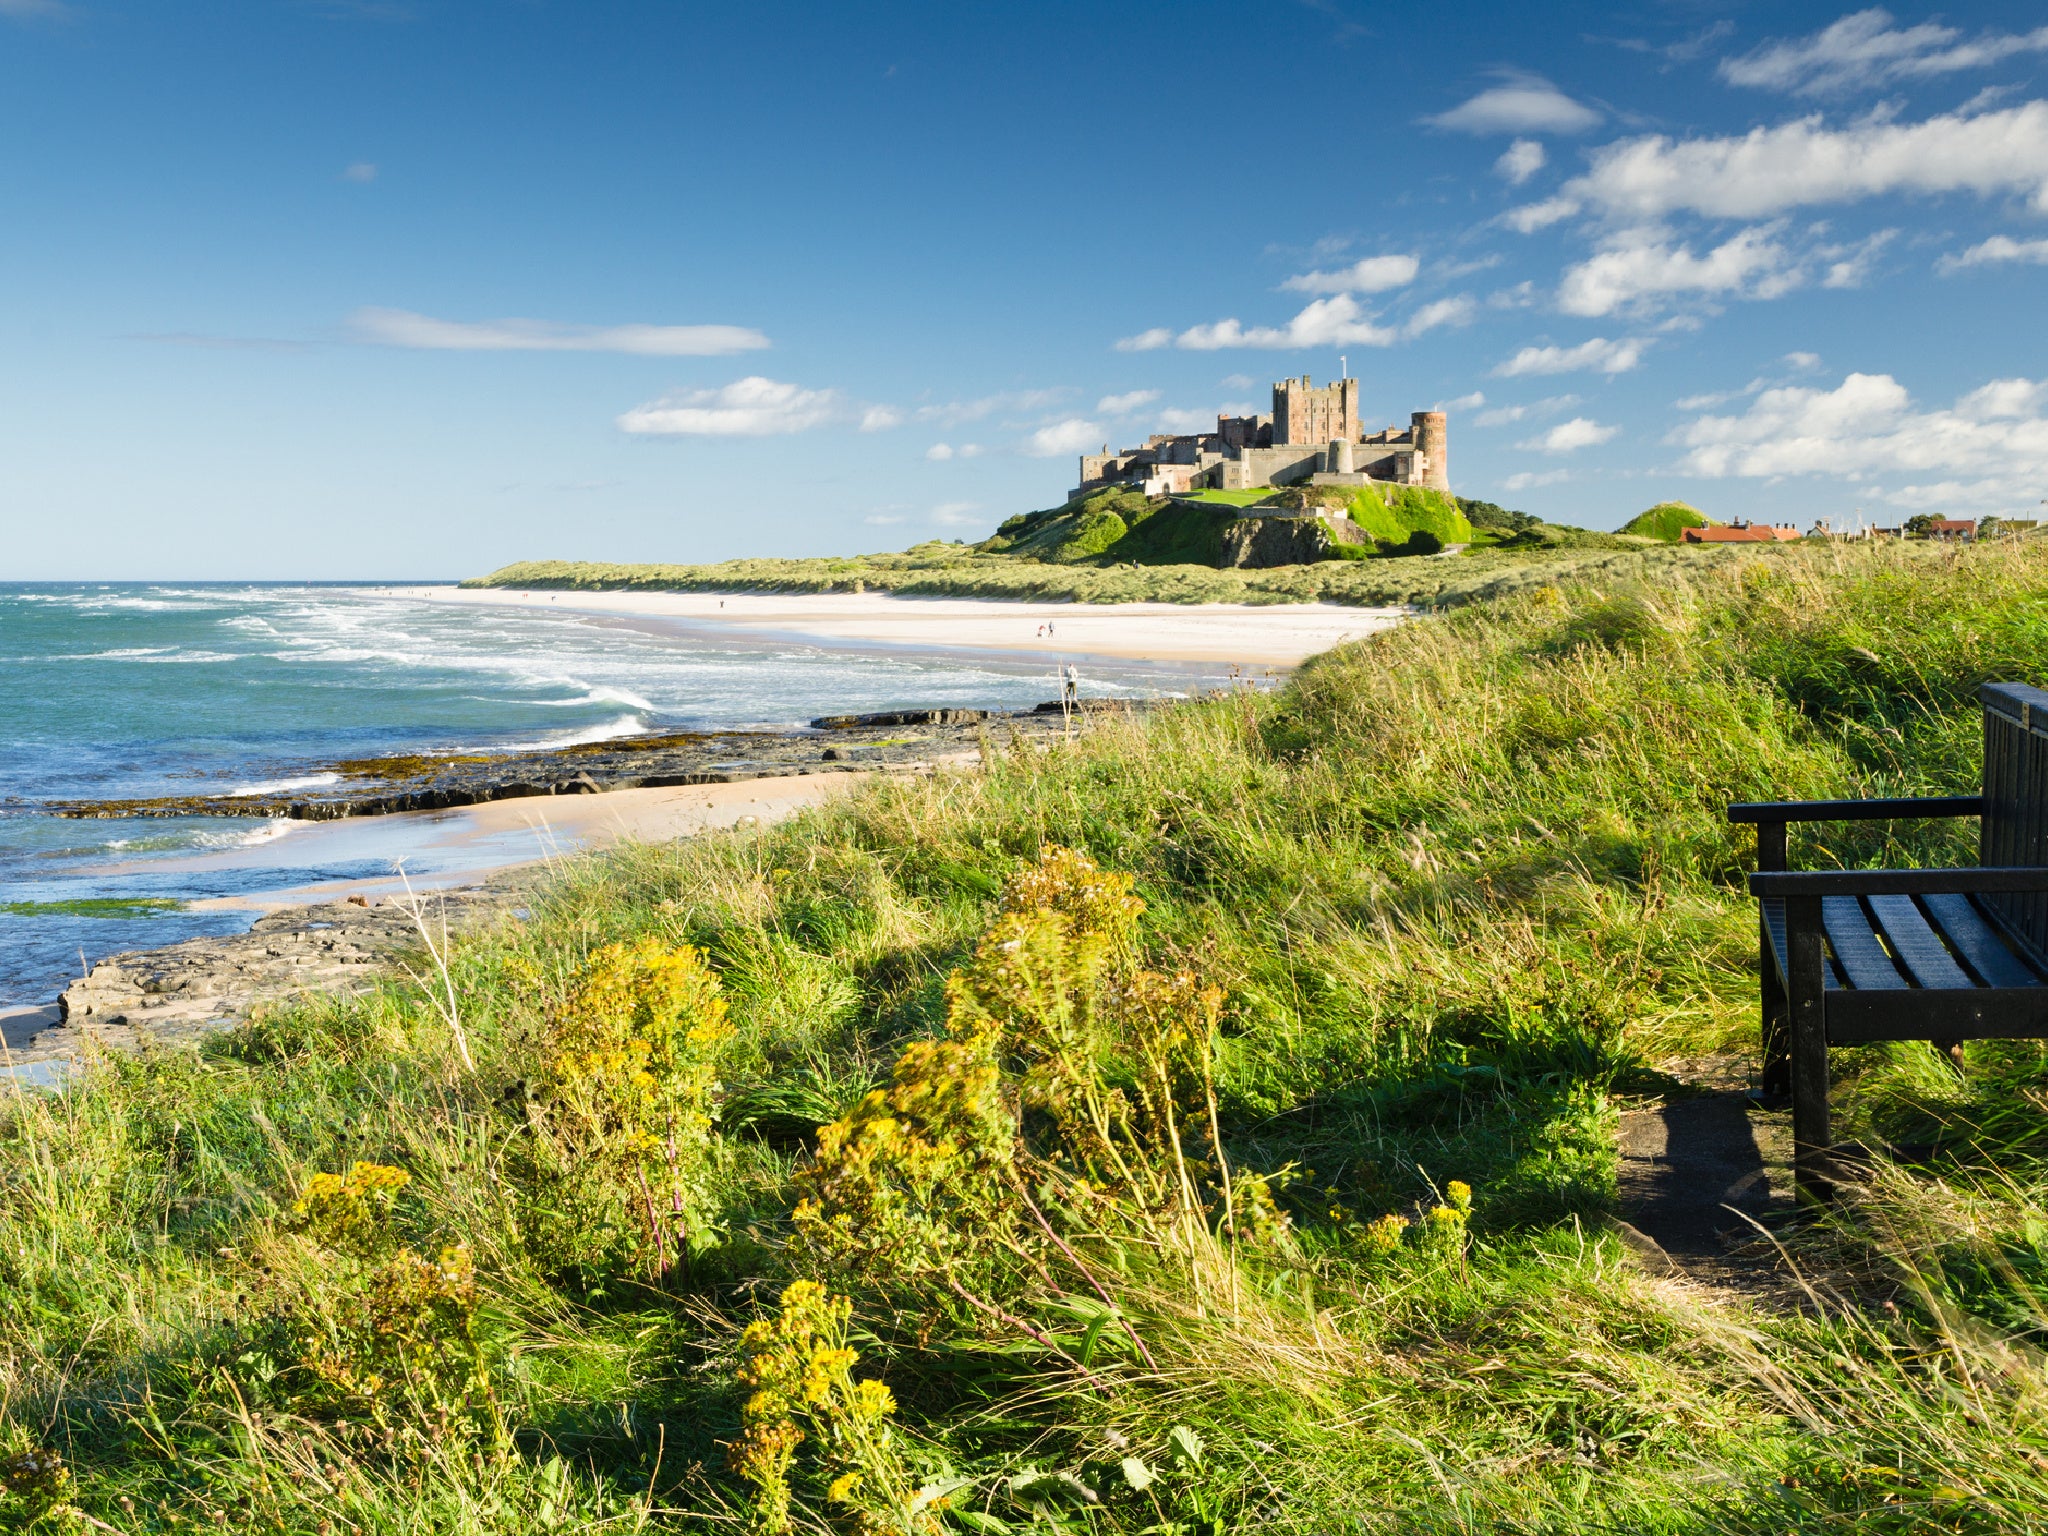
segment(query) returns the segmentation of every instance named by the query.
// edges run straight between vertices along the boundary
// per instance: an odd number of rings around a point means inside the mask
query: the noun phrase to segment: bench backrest
[[[1982,685],[1984,745],[1980,862],[1986,866],[2048,866],[2048,691],[2023,685],[1998,683]],[[2042,955],[2048,957],[2048,893],[1984,897],[2013,933]]]

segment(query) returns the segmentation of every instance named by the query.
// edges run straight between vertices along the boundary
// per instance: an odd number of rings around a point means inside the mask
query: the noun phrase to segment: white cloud
[[[1517,138],[1495,163],[1495,171],[1512,185],[1519,187],[1544,167],[1547,158],[1544,147],[1538,140]]]
[[[701,389],[679,392],[623,413],[616,421],[621,430],[637,435],[738,436],[781,435],[806,431],[829,423],[839,412],[834,390],[810,390],[755,375],[716,389]]]
[[[1574,393],[1523,404],[1498,407],[1484,412],[1474,418],[1474,426],[1489,427],[1518,423],[1524,420],[1551,415],[1581,403],[1581,397]]]
[[[1878,498],[1899,504],[1985,511],[2034,509],[2048,475],[2048,382],[2016,378],[1997,380],[1970,392],[1945,409],[1918,411],[1906,390],[1892,375],[1851,373],[1834,389],[1783,386],[1763,391],[1740,416],[1703,415],[1673,434],[1672,440],[1688,448],[1681,467],[1699,476],[1759,478],[1817,473],[1865,485]]]
[[[1800,275],[1775,226],[1758,226],[1743,230],[1702,256],[1696,256],[1688,245],[1671,243],[1660,230],[1631,228],[1614,235],[1589,259],[1565,270],[1557,302],[1565,313],[1589,317],[1605,316],[1622,310],[1643,311],[1672,296],[1723,297],[1774,297],[1800,282]]]
[[[1218,381],[1223,388],[1235,390],[1250,389],[1254,387],[1255,381],[1251,376],[1239,373],[1233,373]]]
[[[1581,204],[1573,198],[1560,196],[1509,210],[1498,217],[1497,222],[1517,233],[1532,234],[1575,215],[1581,210]]]
[[[1023,452],[1034,457],[1054,457],[1083,453],[1101,445],[1104,437],[1102,428],[1095,422],[1082,418],[1067,418],[1037,429],[1024,441]]]
[[[1537,437],[1516,444],[1517,448],[1555,454],[1570,453],[1586,447],[1604,444],[1619,434],[1618,426],[1601,424],[1589,418],[1576,417],[1551,428]]]
[[[1895,228],[1876,232],[1860,241],[1845,245],[1821,246],[1815,253],[1828,265],[1822,280],[1822,287],[1832,289],[1861,288],[1877,258],[1899,233]]]
[[[888,526],[902,523],[906,520],[903,516],[894,514],[873,514],[863,518],[864,524],[872,526]]]
[[[1115,344],[1116,350],[1130,352],[1155,350],[1171,346],[1175,335],[1169,328],[1155,327],[1132,336],[1120,339]]]
[[[2048,265],[2048,238],[2020,241],[2001,234],[1987,239],[1957,255],[1944,256],[1937,265],[1940,272],[1947,273],[1974,266],[2018,262]]]
[[[1628,372],[1638,366],[1643,353],[1652,343],[1646,339],[1632,338],[1615,341],[1597,337],[1570,348],[1555,346],[1525,347],[1492,371],[1495,377],[1514,377],[1557,374],[1595,369],[1610,375]]]
[[[1477,311],[1476,303],[1468,295],[1458,295],[1432,302],[1421,307],[1402,325],[1402,335],[1411,338],[1441,326],[1460,326],[1470,323]]]
[[[1155,430],[1166,433],[1184,435],[1214,431],[1217,413],[1191,409],[1170,409],[1158,411],[1153,418]]]
[[[1072,391],[1057,388],[1003,392],[968,400],[929,404],[916,408],[908,418],[920,423],[953,426],[986,419],[999,413],[1035,412],[1057,403]]]
[[[1314,271],[1288,278],[1280,285],[1285,290],[1321,294],[1382,292],[1407,285],[1414,280],[1419,270],[1419,260],[1415,256],[1397,254],[1365,258],[1346,268],[1336,271]]]
[[[1476,409],[1485,405],[1486,397],[1482,391],[1474,391],[1450,400],[1437,403],[1435,408],[1446,412]]]
[[[1595,151],[1590,172],[1566,184],[1563,195],[1596,205],[1612,215],[1648,220],[1683,211],[1724,218],[1761,218],[1802,206],[1842,203],[1894,193],[1932,195],[1961,191],[1985,196],[2020,194],[2048,213],[2048,101],[2036,101],[2000,111],[1937,116],[1918,123],[1897,123],[1873,116],[1844,129],[1829,129],[1817,115],[1736,136],[1675,141],[1661,134],[1623,140]]]
[[[1488,295],[1487,304],[1490,308],[1505,309],[1528,308],[1537,301],[1534,282],[1526,279],[1508,288],[1498,290]]]
[[[1374,324],[1370,316],[1347,293],[1311,302],[1283,327],[1245,327],[1235,318],[1192,327],[1178,333],[1147,332],[1117,344],[1123,350],[1147,350],[1166,342],[1152,342],[1148,338],[1165,333],[1176,348],[1201,351],[1241,348],[1281,350],[1344,345],[1390,346],[1398,337],[1394,330]]]
[[[448,321],[399,310],[365,307],[351,317],[350,326],[361,339],[383,345],[432,350],[605,352],[663,356],[722,356],[769,347],[769,339],[758,330],[725,325],[672,326],[637,324],[608,327],[577,326],[530,319],[509,319],[476,323]]]
[[[1807,351],[1794,351],[1786,353],[1782,360],[1787,366],[1799,371],[1810,371],[1821,366],[1822,360],[1818,354]]]
[[[874,432],[892,429],[902,424],[904,420],[903,413],[896,407],[884,405],[869,406],[863,411],[859,424],[859,430],[863,432]]]
[[[1507,74],[1502,83],[1479,93],[1452,110],[1423,120],[1429,125],[1443,129],[1479,134],[1508,133],[1576,133],[1588,130],[1602,121],[1599,113],[1569,98],[1544,77],[1515,72]]]
[[[936,462],[945,462],[957,459],[971,459],[980,456],[984,450],[981,445],[973,443],[955,445],[940,441],[930,446],[924,454],[927,459]]]
[[[1504,490],[1513,492],[1567,482],[1572,478],[1570,471],[1565,468],[1539,472],[1523,471],[1508,476],[1503,483]]]
[[[1135,390],[1124,393],[1105,396],[1098,401],[1097,410],[1098,414],[1113,416],[1128,415],[1158,400],[1162,393],[1157,390]]]
[[[930,513],[932,521],[941,525],[956,526],[981,521],[975,514],[981,511],[981,503],[969,501],[955,501],[940,504],[934,507]]]
[[[1889,12],[1874,8],[1841,17],[1823,30],[1803,38],[1771,41],[1743,56],[1721,61],[1719,75],[1731,84],[1816,96],[1909,79],[1921,79],[1992,65],[2019,53],[2048,52],[2048,26],[2020,35],[1986,32],[1973,41],[1958,43],[1958,29],[1930,22],[1899,30]]]
[[[372,162],[356,162],[347,166],[341,174],[341,179],[355,183],[370,183],[378,177],[378,167]]]

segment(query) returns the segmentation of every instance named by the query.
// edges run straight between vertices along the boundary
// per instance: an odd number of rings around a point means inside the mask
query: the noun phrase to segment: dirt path
[[[1622,1112],[1618,1206],[1623,1222],[1622,1234],[1651,1271],[1676,1275],[1709,1289],[1757,1301],[1788,1303],[1799,1294],[1797,1283],[1754,1223],[1773,1229],[1794,1210],[1790,1189],[1790,1112],[1760,1109],[1745,1091],[1724,1088],[1697,1096],[1673,1095],[1662,1102]]]

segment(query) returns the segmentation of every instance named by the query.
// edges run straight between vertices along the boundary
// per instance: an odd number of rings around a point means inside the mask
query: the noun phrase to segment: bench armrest
[[[1786,898],[1793,897],[2020,893],[2048,892],[2048,867],[1973,867],[1946,869],[1882,869],[1818,871],[1760,871],[1747,877],[1751,893],[1760,898]]]
[[[1733,823],[1768,823],[1939,818],[1982,815],[1983,796],[1960,796],[1836,801],[1738,803],[1728,806],[1727,819]]]

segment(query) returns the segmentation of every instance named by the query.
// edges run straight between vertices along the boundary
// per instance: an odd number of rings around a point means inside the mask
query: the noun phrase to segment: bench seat
[[[1829,896],[1820,899],[1828,953],[1824,956],[1825,1028],[1828,1045],[1911,1039],[2048,1038],[2048,984],[2026,955],[1968,895],[1950,892],[1927,895]],[[1760,905],[1778,981],[1789,984],[1790,963],[1784,898],[1765,898]]]

